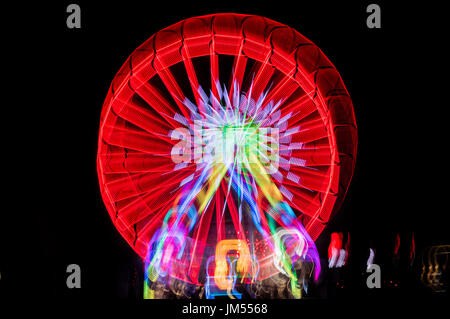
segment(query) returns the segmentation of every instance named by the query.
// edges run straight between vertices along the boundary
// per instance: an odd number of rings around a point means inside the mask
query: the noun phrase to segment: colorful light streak
[[[185,20],[158,33],[136,50],[115,78],[102,111],[98,155],[99,180],[103,198],[115,226],[146,263],[145,297],[158,298],[161,287],[171,286],[178,296],[188,296],[193,287],[203,287],[206,298],[225,295],[240,299],[244,290],[253,291],[262,282],[280,273],[285,279],[276,284],[286,286],[292,297],[300,298],[308,277],[319,278],[320,262],[314,242],[342,201],[353,173],[356,150],[356,128],[351,101],[337,71],[317,47],[294,30],[265,18],[231,14],[220,14]],[[228,87],[219,72],[224,56],[233,57],[233,64]],[[208,75],[210,84],[200,85],[204,74]],[[202,69],[200,60],[208,62],[207,68]],[[185,71],[181,72],[175,66],[181,66]]]

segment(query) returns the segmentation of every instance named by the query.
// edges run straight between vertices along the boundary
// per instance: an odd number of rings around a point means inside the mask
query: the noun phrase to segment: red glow
[[[344,234],[335,232],[331,234],[331,239],[328,250],[328,258],[331,259],[332,259],[334,254],[338,254],[339,252],[342,248],[343,235]]]
[[[414,260],[415,254],[415,244],[414,231],[411,235],[411,240],[409,256],[410,263],[411,265]]]
[[[400,235],[398,232],[396,235],[394,249],[394,256],[397,256],[399,252],[400,244]]]

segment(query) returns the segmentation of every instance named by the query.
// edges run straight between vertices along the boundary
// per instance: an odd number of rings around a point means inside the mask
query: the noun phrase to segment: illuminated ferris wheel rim
[[[191,59],[212,54],[225,55],[244,56],[272,67],[283,73],[285,77],[294,80],[313,101],[327,131],[331,154],[330,165],[330,178],[322,205],[307,228],[314,224],[325,208],[329,218],[338,198],[341,202],[345,195],[354,169],[357,139],[353,109],[349,95],[336,69],[315,45],[291,28],[269,19],[250,15],[224,13],[191,18],[181,21],[158,32],[136,49],[123,65],[113,80],[102,110],[99,140],[98,173],[103,198],[112,218],[114,199],[105,187],[103,162],[100,157],[105,124],[114,103],[120,102],[123,109],[127,101],[133,96],[135,88],[159,73],[179,63],[189,64]],[[344,152],[351,160],[346,169],[350,177],[340,186],[340,144],[336,137],[336,130],[352,131],[353,140],[349,141],[351,152]],[[330,104],[336,103],[341,107],[345,107],[350,115],[343,124],[341,119],[335,120],[330,114]],[[248,25],[268,25],[272,28],[268,35],[262,35],[257,32],[252,33],[252,28]],[[293,39],[291,43],[284,41],[281,35],[275,35],[277,31],[283,30],[284,35],[291,34]],[[332,82],[339,92],[337,95],[328,95],[330,88],[325,85]],[[222,30],[231,20],[237,25],[234,30]],[[313,230],[311,236],[316,239],[324,227]],[[132,244],[128,238],[127,240],[143,258],[144,251],[135,247],[136,239]],[[120,232],[134,232],[133,228],[122,225]],[[260,53],[254,52],[245,45],[262,48]],[[346,102],[334,101],[337,96]],[[312,56],[305,60],[306,52]],[[320,223],[326,223],[328,219],[321,219]]]

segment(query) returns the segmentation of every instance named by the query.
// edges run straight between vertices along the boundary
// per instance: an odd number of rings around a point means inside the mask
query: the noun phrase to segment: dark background
[[[353,100],[359,135],[358,155],[354,177],[341,210],[318,240],[321,257],[326,258],[330,232],[337,231],[351,234],[351,254],[348,266],[338,274],[328,272],[316,292],[316,297],[376,295],[402,296],[414,294],[434,296],[418,283],[421,251],[431,245],[450,243],[446,208],[447,177],[445,109],[449,107],[445,86],[448,82],[445,43],[446,28],[439,14],[443,8],[433,5],[373,1],[381,6],[382,29],[367,29],[366,24],[368,1],[279,1],[270,2],[219,1],[206,3],[165,1],[125,2],[120,3],[73,1],[81,6],[81,29],[66,29],[67,1],[54,4],[20,4],[4,13],[13,17],[4,32],[11,44],[4,49],[11,56],[5,59],[5,68],[14,74],[4,92],[13,97],[13,117],[5,116],[4,121],[15,123],[15,129],[6,131],[4,149],[8,163],[15,166],[4,166],[13,174],[5,200],[14,204],[4,212],[2,249],[0,263],[2,291],[8,295],[24,296],[24,287],[38,287],[38,297],[109,297],[140,298],[143,277],[141,261],[114,228],[101,199],[96,172],[96,156],[100,111],[113,77],[131,53],[156,31],[189,17],[221,12],[231,12],[261,15],[292,27],[316,44],[337,68]],[[382,266],[382,280],[399,282],[399,289],[385,284],[375,292],[365,287],[365,265],[370,244],[377,249],[377,262]],[[82,289],[66,289],[66,266],[73,263],[80,265],[82,270]],[[397,269],[392,263],[393,241],[397,232],[401,235],[401,261]],[[416,260],[412,268],[408,266],[408,239],[414,231],[416,242]],[[341,284],[335,282],[340,275]]]

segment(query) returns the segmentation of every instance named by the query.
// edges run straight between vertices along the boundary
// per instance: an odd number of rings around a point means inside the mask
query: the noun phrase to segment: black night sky
[[[18,38],[11,36],[16,51],[10,52],[13,57],[30,66],[26,73],[16,72],[14,98],[17,107],[15,116],[28,131],[19,146],[8,138],[9,152],[23,151],[23,144],[27,145],[25,155],[15,162],[26,178],[14,179],[11,189],[15,204],[15,215],[9,216],[13,221],[4,224],[2,246],[13,254],[0,256],[3,292],[21,295],[23,285],[29,281],[22,275],[32,269],[34,285],[39,285],[39,295],[53,297],[102,297],[141,298],[143,268],[140,260],[115,229],[101,200],[96,169],[96,157],[100,112],[112,79],[123,63],[134,50],[155,32],[188,17],[221,12],[231,12],[261,15],[290,26],[315,43],[337,68],[352,98],[358,127],[359,141],[355,174],[342,208],[317,243],[322,258],[326,258],[330,232],[348,232],[351,236],[351,254],[348,267],[339,275],[330,271],[325,282],[316,291],[317,296],[407,295],[414,291],[428,296],[432,294],[418,283],[421,253],[427,246],[450,243],[450,237],[445,219],[448,210],[445,206],[448,170],[444,152],[448,144],[441,140],[448,135],[444,126],[445,92],[438,75],[445,75],[445,56],[442,45],[444,29],[438,25],[437,8],[418,9],[411,5],[394,5],[385,1],[375,1],[382,7],[382,29],[367,29],[366,22],[368,1],[283,1],[255,2],[163,3],[128,1],[122,3],[75,1],[82,8],[82,28],[69,30],[65,25],[67,1],[24,8],[14,8],[22,13],[22,19],[9,26],[11,30],[25,22],[35,25]],[[365,283],[364,265],[371,245],[377,248],[377,262],[386,270],[383,280],[400,282],[400,289],[385,287],[376,292],[368,292]],[[66,266],[73,263],[80,264],[82,271],[82,289],[69,290],[66,286]],[[401,235],[400,264],[395,266],[392,261],[393,244],[396,233]],[[409,239],[414,231],[416,244],[416,260],[412,267],[408,265]],[[343,278],[347,286],[340,291],[336,287],[336,276]],[[16,89],[32,85],[28,95]],[[33,222],[22,228],[23,218]],[[12,249],[10,241],[17,243],[19,247]]]

